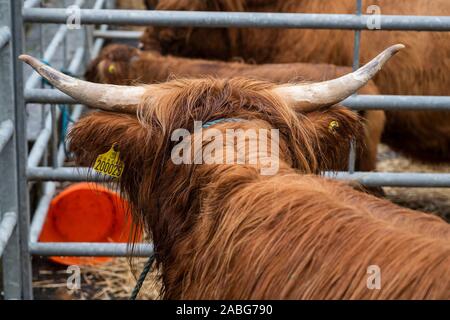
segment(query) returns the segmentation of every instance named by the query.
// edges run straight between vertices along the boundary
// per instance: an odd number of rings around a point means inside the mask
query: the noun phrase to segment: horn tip
[[[27,63],[33,59],[34,58],[26,54],[22,54],[17,58],[20,60]]]
[[[42,62],[35,58],[31,56],[26,54],[23,54],[19,56],[18,59],[26,63],[35,69],[39,68],[42,64]]]
[[[389,48],[392,53],[394,54],[398,52],[406,47],[404,44],[399,43],[394,45]]]

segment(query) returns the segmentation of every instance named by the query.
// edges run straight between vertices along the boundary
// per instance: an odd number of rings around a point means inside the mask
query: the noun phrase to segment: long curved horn
[[[107,111],[126,113],[136,113],[138,104],[142,96],[146,89],[143,87],[139,87],[112,85],[93,83],[74,78],[60,72],[43,63],[35,58],[28,55],[22,55],[18,58],[27,63],[55,87],[73,98],[79,102],[90,107],[96,108]]]
[[[298,85],[282,85],[273,90],[283,98],[293,105],[296,111],[305,112],[309,112],[336,104],[353,94],[366,84],[382,67],[392,56],[405,47],[403,44],[397,44],[388,48],[368,63],[356,71],[335,79],[317,83]]]

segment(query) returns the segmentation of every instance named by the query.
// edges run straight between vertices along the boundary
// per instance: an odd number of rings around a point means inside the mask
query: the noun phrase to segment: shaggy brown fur
[[[273,84],[242,79],[224,80],[202,79],[198,80],[176,80],[162,85],[142,100],[138,116],[99,112],[90,114],[73,126],[70,136],[71,148],[81,165],[89,165],[113,144],[118,143],[125,169],[119,185],[131,202],[136,221],[147,228],[154,242],[157,262],[162,271],[163,297],[169,299],[385,299],[449,299],[450,230],[448,224],[436,217],[398,207],[388,202],[356,191],[342,183],[303,173],[315,173],[340,165],[341,159],[317,151],[342,153],[352,136],[359,134],[360,126],[355,114],[337,106],[315,114],[326,123],[338,117],[344,125],[334,134],[311,123],[308,118],[294,114],[291,108],[269,91]],[[243,164],[174,165],[169,157],[174,144],[170,138],[172,130],[182,127],[191,130],[193,119],[206,121],[223,117],[238,117],[247,121],[217,124],[213,128],[223,132],[231,128],[280,128],[280,172],[273,176],[260,176],[258,165]],[[366,288],[367,266],[377,264],[382,271],[382,290],[370,290]],[[236,148],[233,141],[223,148]],[[209,141],[203,141],[204,148]]]
[[[117,0],[116,3],[116,7],[119,9],[132,9],[139,10],[151,9],[153,8],[148,5],[154,4],[153,9],[156,5],[158,0],[153,1],[153,3],[150,3],[151,0]],[[148,4],[146,3],[149,2]]]
[[[164,82],[173,76],[184,77],[212,76],[221,78],[244,77],[272,81],[276,83],[285,83],[295,81],[320,81],[336,78],[352,71],[350,67],[341,67],[325,64],[313,64],[301,63],[256,65],[234,62],[224,62],[196,59],[189,59],[170,56],[162,56],[154,51],[143,51],[125,45],[113,44],[104,48],[100,54],[88,67],[85,75],[86,79],[93,82],[124,85],[129,85],[139,83],[151,83]],[[363,113],[365,133],[365,137],[360,155],[357,160],[357,170],[370,171],[376,169],[376,161],[377,147],[380,141],[385,119],[384,111],[369,111]],[[371,81],[358,92],[362,94],[378,94],[378,88]],[[347,169],[346,165],[339,169]]]
[[[166,53],[186,56],[229,60],[236,56],[260,63],[308,62],[315,63],[332,63],[338,65],[351,65],[353,53],[353,31],[337,30],[260,29],[148,28],[142,39],[145,49],[157,48]],[[427,95],[450,95],[450,54],[450,32],[363,31],[361,41],[361,61],[367,61],[383,48],[394,43],[403,43],[409,48],[401,53],[400,58],[390,63],[376,76],[375,81],[382,94]],[[427,161],[450,162],[450,112],[406,111],[400,112],[388,111],[387,122],[384,139],[390,146],[414,158]],[[355,9],[355,0],[304,0],[300,1],[292,0],[275,1],[221,0],[204,1],[178,0],[160,0],[156,9],[165,10],[200,10],[225,11],[282,12],[323,13],[353,13]],[[403,1],[379,0],[367,0],[362,2],[364,9],[371,5],[380,5],[382,14],[409,15],[429,15],[446,16],[450,15],[450,0],[410,0],[407,4]]]
[[[158,0],[145,0],[145,4],[147,9],[150,10],[154,10],[156,7],[158,3]]]

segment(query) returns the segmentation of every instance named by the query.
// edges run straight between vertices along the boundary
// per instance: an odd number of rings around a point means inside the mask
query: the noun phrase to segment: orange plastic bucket
[[[40,235],[39,242],[126,242],[130,239],[131,225],[131,219],[127,214],[128,206],[127,202],[116,193],[98,184],[90,183],[79,183],[70,186],[60,193],[52,200],[43,229]],[[49,259],[55,262],[66,265],[72,265],[95,264],[104,263],[112,258],[107,257],[50,257]]]

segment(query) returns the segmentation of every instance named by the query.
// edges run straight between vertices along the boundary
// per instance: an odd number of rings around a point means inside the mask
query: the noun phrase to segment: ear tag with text
[[[110,150],[105,153],[99,155],[96,160],[93,168],[97,172],[109,176],[117,178],[121,177],[124,167],[124,163],[120,159],[120,153],[117,144],[114,144],[110,149]]]

